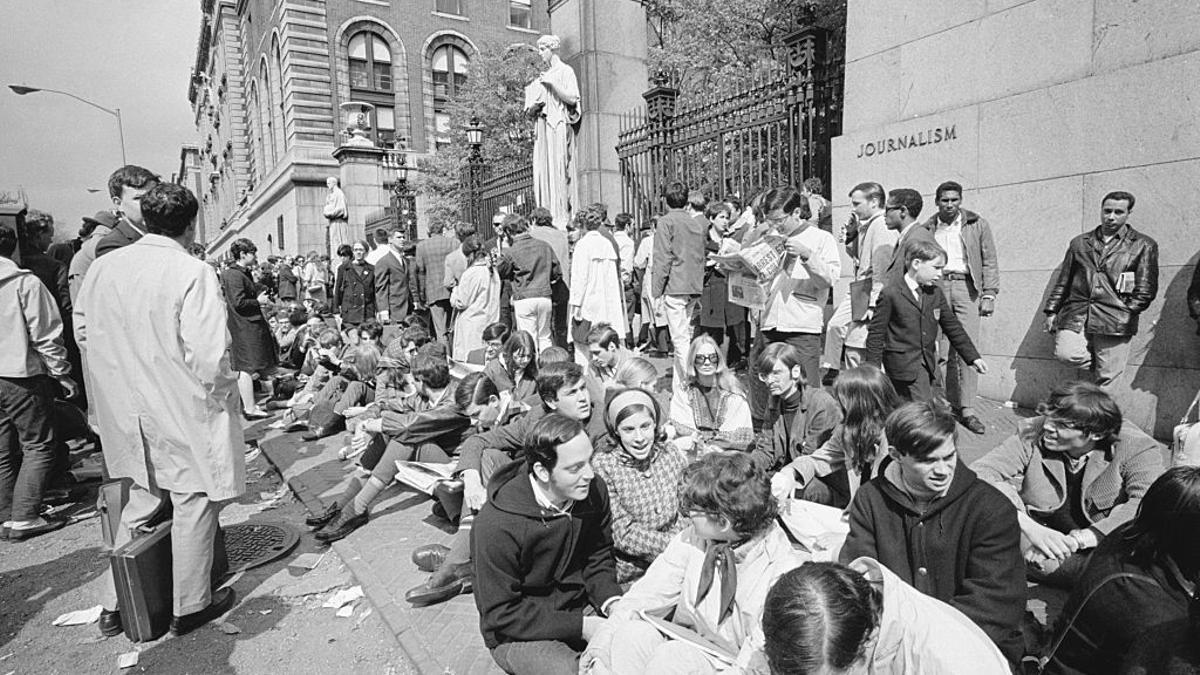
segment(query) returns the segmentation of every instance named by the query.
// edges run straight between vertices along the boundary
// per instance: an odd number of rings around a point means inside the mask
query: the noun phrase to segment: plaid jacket
[[[460,242],[453,236],[439,235],[420,241],[416,246],[415,256],[416,280],[415,298],[418,303],[426,304],[449,299],[450,291],[444,286],[446,256],[460,246]]]

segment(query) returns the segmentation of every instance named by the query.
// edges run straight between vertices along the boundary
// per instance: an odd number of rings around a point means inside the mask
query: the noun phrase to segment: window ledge
[[[357,0],[357,2],[379,6],[390,7],[391,4],[389,0]]]
[[[526,28],[512,25],[508,25],[507,28],[512,31],[530,34],[538,35],[542,32],[531,28]]]
[[[469,18],[465,16],[446,13],[440,12],[435,10],[430,13],[435,16],[455,20],[466,22],[470,22]]]

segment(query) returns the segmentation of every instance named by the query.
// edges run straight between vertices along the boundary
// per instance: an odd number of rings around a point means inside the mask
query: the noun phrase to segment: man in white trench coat
[[[183,186],[164,183],[155,187],[140,199],[148,234],[140,240],[97,260],[89,270],[73,312],[78,343],[87,356],[105,462],[111,476],[133,480],[114,545],[121,546],[169,500],[172,511],[173,634],[183,634],[226,612],[235,602],[231,588],[212,594],[210,578],[220,502],[238,497],[245,489],[244,439],[237,407],[237,379],[228,362],[230,338],[222,288],[213,268],[187,253],[195,237],[196,197]],[[115,592],[110,576],[102,603],[101,632],[112,636],[122,631]]]

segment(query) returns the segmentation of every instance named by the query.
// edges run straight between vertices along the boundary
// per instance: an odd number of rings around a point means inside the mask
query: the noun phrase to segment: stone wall
[[[1160,292],[1135,338],[1131,366],[1114,390],[1128,417],[1160,437],[1166,437],[1200,385],[1200,341],[1187,313],[1185,296],[1200,246],[1187,221],[1200,210],[1200,84],[1200,3],[1190,0],[961,0],[951,3],[932,0],[851,0],[848,10],[844,134],[833,142],[832,189],[836,223],[846,222],[849,190],[857,182],[876,179],[888,189],[913,186],[927,197],[923,218],[933,214],[933,189],[944,179],[964,184],[964,206],[988,218],[996,236],[1002,274],[996,315],[984,322],[980,347],[993,371],[980,380],[980,395],[1032,407],[1052,385],[1075,374],[1052,359],[1052,339],[1043,332],[1041,306],[1071,238],[1099,224],[1100,198],[1110,190],[1130,190],[1138,200],[1129,222],[1158,241],[1160,248]]]

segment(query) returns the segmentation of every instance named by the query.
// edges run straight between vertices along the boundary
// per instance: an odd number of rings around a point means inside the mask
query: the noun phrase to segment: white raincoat
[[[89,269],[74,309],[76,339],[88,359],[90,403],[96,408],[106,464],[112,477],[128,477],[140,486],[184,493],[205,493],[211,502],[237,498],[245,489],[244,439],[236,402],[236,378],[229,365],[230,338],[224,295],[217,275],[210,266],[192,256],[175,240],[149,233],[140,240],[98,259]]]

